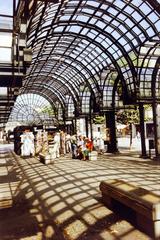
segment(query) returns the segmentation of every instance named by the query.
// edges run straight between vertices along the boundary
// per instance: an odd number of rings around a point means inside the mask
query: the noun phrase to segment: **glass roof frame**
[[[64,96],[61,95],[61,93],[54,89],[48,88],[47,86],[43,85],[43,88],[48,91],[47,94],[43,94],[45,93],[39,91],[39,84],[34,83],[34,88],[32,87],[32,83],[29,87],[28,85],[27,91],[23,92],[24,93],[38,93],[38,92],[46,98],[47,98],[51,99],[52,105],[54,102],[54,101],[58,100],[61,104],[64,108],[65,107]]]
[[[112,88],[112,106],[116,92],[119,80],[123,87],[123,92],[127,91],[134,104],[138,101],[144,100],[144,98],[139,95],[141,88],[145,88],[145,81],[144,76],[150,76],[150,86],[154,85],[153,74],[157,76],[155,85],[157,86],[159,70],[158,69],[159,58],[155,61],[150,55],[146,55],[141,61],[141,70],[139,70],[139,64],[141,54],[139,49],[155,37],[160,40],[159,32],[160,18],[159,19],[160,12],[158,2],[149,0],[144,1],[140,0],[138,1],[134,0],[130,1],[120,0],[103,1],[97,0],[81,0],[77,1],[71,0],[54,3],[51,1],[38,1],[32,5],[28,13],[30,16],[28,24],[28,47],[32,47],[33,51],[33,59],[24,82],[22,92],[25,93],[33,91],[42,92],[44,96],[49,96],[53,101],[57,100],[61,102],[63,107],[65,106],[65,95],[69,94],[77,106],[80,99],[79,91],[82,84],[85,84],[91,90],[91,99],[95,98],[95,102],[99,103],[99,98],[103,98],[103,91],[111,91],[110,87],[110,79],[109,75],[112,74],[113,69],[117,72],[118,76]],[[106,85],[101,86],[101,74],[105,68],[111,72],[106,79]],[[143,61],[145,64],[146,58],[148,62],[148,69],[150,64],[155,63],[154,67],[152,71],[147,70],[147,66],[143,67]],[[108,93],[108,107],[111,100]],[[149,95],[145,94],[145,99],[150,99]],[[53,81],[49,80],[53,75]],[[157,100],[159,97],[157,91]]]

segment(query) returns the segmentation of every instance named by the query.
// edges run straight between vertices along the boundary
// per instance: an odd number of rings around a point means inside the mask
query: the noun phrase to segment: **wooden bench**
[[[140,229],[155,239],[160,239],[160,196],[153,193],[147,190],[126,182],[118,179],[114,179],[112,180],[102,181],[99,186],[102,194],[102,200],[110,209],[118,211],[121,210],[125,212],[130,214],[133,221],[137,226]]]

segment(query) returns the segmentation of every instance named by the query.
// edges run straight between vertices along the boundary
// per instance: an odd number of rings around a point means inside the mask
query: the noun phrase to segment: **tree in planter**
[[[93,120],[94,123],[97,124],[104,124],[105,122],[105,117],[103,116],[96,116]]]
[[[121,110],[118,112],[117,113],[117,122],[122,123],[120,124],[125,124],[127,125],[131,123],[131,124],[133,123],[137,124],[135,123],[139,123],[139,112],[138,108],[134,109],[131,109]]]
[[[45,107],[41,109],[41,113],[44,113],[45,115],[45,113],[49,115],[53,116],[57,115],[56,114],[55,108],[54,110],[51,106],[45,106]]]
[[[118,112],[117,113],[117,122],[120,122],[118,123],[129,125],[131,134],[130,135],[130,147],[132,143],[132,124],[139,124],[140,122],[139,108],[136,105],[135,109],[131,109],[121,110]],[[149,105],[144,105],[144,109],[146,110],[150,110],[151,108],[151,106]],[[151,120],[151,118],[146,118],[145,116],[145,121]]]
[[[40,114],[45,114],[46,116],[47,117],[48,117],[52,120],[54,125],[57,126],[59,125],[59,122],[57,118],[58,114],[57,109],[51,106],[46,106],[40,110],[39,113]]]
[[[118,123],[129,125],[131,135],[130,133],[130,147],[132,143],[132,124],[137,124],[135,123],[139,124],[139,111],[137,107],[136,109],[132,109],[120,110],[117,114],[117,122],[120,122]]]

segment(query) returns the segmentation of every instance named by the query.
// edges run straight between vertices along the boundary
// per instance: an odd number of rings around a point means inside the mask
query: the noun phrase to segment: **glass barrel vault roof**
[[[70,95],[75,103],[83,99],[83,106],[85,101],[85,96],[81,97],[80,88],[84,83],[97,103],[101,97],[103,102],[102,105],[106,108],[112,105],[112,91],[118,86],[118,82],[122,84],[123,89],[127,91],[127,95],[139,101],[144,101],[152,99],[152,81],[156,81],[156,98],[160,99],[159,68],[159,55],[160,49],[159,40],[160,20],[159,16],[160,12],[160,6],[159,1],[125,0],[106,0],[102,1],[98,0],[65,0],[61,1],[37,1],[31,7],[27,31],[27,47],[32,48],[33,53],[32,62],[27,71],[27,74],[23,82],[22,93],[39,93],[54,102],[59,101],[64,108],[66,104],[66,95]],[[102,80],[102,73],[104,70],[114,74],[107,73],[103,82]],[[89,104],[88,95],[86,95],[86,104]],[[112,80],[112,75],[118,76]],[[156,75],[154,69],[157,68]]]

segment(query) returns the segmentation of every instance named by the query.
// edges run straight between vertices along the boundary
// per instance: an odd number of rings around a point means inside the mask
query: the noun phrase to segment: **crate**
[[[97,154],[98,156],[97,151],[93,151],[89,153],[89,160],[97,160]]]

